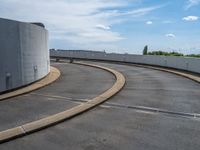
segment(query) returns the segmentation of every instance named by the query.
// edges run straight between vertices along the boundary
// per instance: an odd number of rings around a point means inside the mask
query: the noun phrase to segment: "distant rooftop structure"
[[[33,24],[37,25],[44,28],[45,28],[45,25],[43,23],[37,22],[32,22],[34,23],[30,23]]]
[[[71,50],[57,49],[50,49],[50,50],[63,51],[71,51],[80,52],[91,53],[89,52],[96,53],[107,53],[105,51],[101,51],[89,50]]]

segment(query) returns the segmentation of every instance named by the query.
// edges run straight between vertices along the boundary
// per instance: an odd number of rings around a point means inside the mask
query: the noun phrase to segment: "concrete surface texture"
[[[24,149],[28,150],[41,149],[46,149],[50,150],[59,149],[85,150],[92,149],[107,149],[119,150],[123,149],[130,150],[134,149],[141,150],[167,150],[175,149],[179,150],[186,149],[194,150],[199,149],[200,145],[199,141],[200,137],[200,122],[199,117],[192,117],[184,115],[184,113],[191,113],[200,114],[199,94],[200,84],[186,78],[169,73],[145,68],[130,66],[94,62],[94,64],[105,66],[122,72],[125,76],[127,81],[125,87],[120,93],[113,97],[107,102],[92,110],[60,124],[41,131],[0,145],[0,150]],[[44,115],[43,106],[47,113],[51,113],[66,106],[71,107],[77,103],[77,99],[83,100],[96,94],[110,86],[114,81],[113,77],[103,71],[99,71],[95,69],[81,66],[70,65],[66,68],[61,64],[56,64],[63,71],[63,77],[52,85],[43,89],[38,90],[35,96],[39,96],[39,98],[31,98],[31,95],[24,96],[31,99],[25,99],[20,102],[21,96],[18,101],[13,99],[9,101],[3,101],[5,109],[9,106],[12,108],[9,103],[18,104],[19,108],[32,107],[36,107],[33,109],[27,109]],[[14,117],[12,112],[9,112],[11,123]],[[157,111],[151,111],[151,109],[164,110],[165,113]],[[10,124],[8,119],[7,124],[2,125],[2,129]],[[71,81],[71,86],[62,80]],[[73,70],[71,72],[65,71],[68,67]],[[36,117],[35,112],[28,116]],[[64,99],[55,96],[59,94]],[[65,97],[71,97],[70,102]],[[25,115],[21,111],[21,116]],[[87,79],[85,80],[77,80],[79,79]],[[23,103],[27,100],[27,104]],[[41,105],[41,102],[46,104]],[[53,107],[50,107],[51,103]],[[5,118],[3,122],[6,122]],[[32,105],[29,104],[31,101]]]
[[[44,28],[40,26],[33,24],[20,22],[11,20],[4,19],[0,18],[0,46],[1,44],[0,51],[0,69],[1,67],[0,76],[0,92],[1,92],[22,86],[33,82],[42,78],[48,74],[50,70],[49,54],[48,47],[48,31]]]
[[[67,50],[69,51],[63,50],[51,50],[50,53],[51,56],[57,56],[71,58],[69,57],[76,58],[86,59],[97,60],[103,60],[112,61],[127,62],[141,64],[155,65],[160,66],[167,67],[184,70],[193,72],[198,73],[200,73],[200,66],[199,68],[200,63],[200,59],[198,58],[189,58],[170,56],[155,56],[139,55],[123,54],[109,53],[101,52],[89,51],[85,51]]]
[[[37,131],[45,127],[48,127],[55,124],[78,115],[79,114],[87,111],[93,108],[106,101],[120,91],[123,87],[125,83],[125,79],[123,75],[115,70],[109,68],[91,64],[85,63],[78,63],[76,62],[75,64],[92,67],[99,69],[101,69],[110,73],[114,76],[116,80],[114,84],[109,89],[105,91],[93,98],[88,100],[88,101],[81,104],[70,109],[66,109],[63,111],[49,116],[38,120],[29,122],[30,123],[23,124],[19,126],[5,130],[1,132],[0,133],[0,142],[13,138],[17,136],[25,135],[32,132]]]
[[[41,89],[32,92],[27,94],[16,97],[11,98],[4,101],[0,101],[1,108],[0,111],[0,118],[1,122],[0,127],[0,131],[15,127],[33,121],[61,112],[65,110],[73,107],[79,104],[95,97],[99,95],[108,89],[111,88],[115,81],[115,79],[113,75],[103,70],[91,67],[83,66],[72,64],[60,63],[62,64],[51,64],[60,70],[62,75],[59,79],[50,85]]]

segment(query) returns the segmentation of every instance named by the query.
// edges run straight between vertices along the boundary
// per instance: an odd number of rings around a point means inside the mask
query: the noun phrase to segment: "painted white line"
[[[87,101],[90,99],[76,98],[66,97],[54,95],[46,94],[30,93],[30,95],[42,96],[45,97],[56,98],[64,100],[75,101],[89,102]]]

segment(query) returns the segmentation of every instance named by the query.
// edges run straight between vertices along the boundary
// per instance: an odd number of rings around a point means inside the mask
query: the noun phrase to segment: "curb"
[[[22,88],[16,90],[11,92],[0,95],[0,101],[2,101],[9,98],[17,96],[39,89],[52,83],[57,80],[60,76],[61,75],[60,71],[56,68],[51,66],[50,71],[50,72],[47,76],[40,80],[35,82],[35,83],[32,84]]]
[[[87,102],[74,107],[65,111],[52,115],[42,119],[25,124],[17,127],[6,130],[0,132],[0,143],[2,143],[18,137],[25,136],[25,135],[42,129],[71,118],[77,115],[89,110],[98,105],[104,102],[116,94],[122,89],[125,84],[125,77],[119,72],[109,68],[91,64],[83,63],[73,63],[79,65],[83,65],[97,68],[102,69],[111,73],[115,76],[116,80],[116,81],[112,87],[100,95],[92,99]]]

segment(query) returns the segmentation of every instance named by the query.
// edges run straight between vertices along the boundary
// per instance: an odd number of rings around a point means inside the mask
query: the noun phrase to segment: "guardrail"
[[[122,62],[126,63],[143,64],[148,65],[159,66],[164,67],[177,69],[191,72],[200,74],[200,59],[198,58],[183,57],[169,56],[162,56],[142,55],[137,55],[125,54],[107,53],[103,52],[87,51],[66,50],[50,50],[50,56],[53,58],[59,57],[60,58],[66,58],[71,59],[69,58],[77,59],[94,60],[107,61]]]

